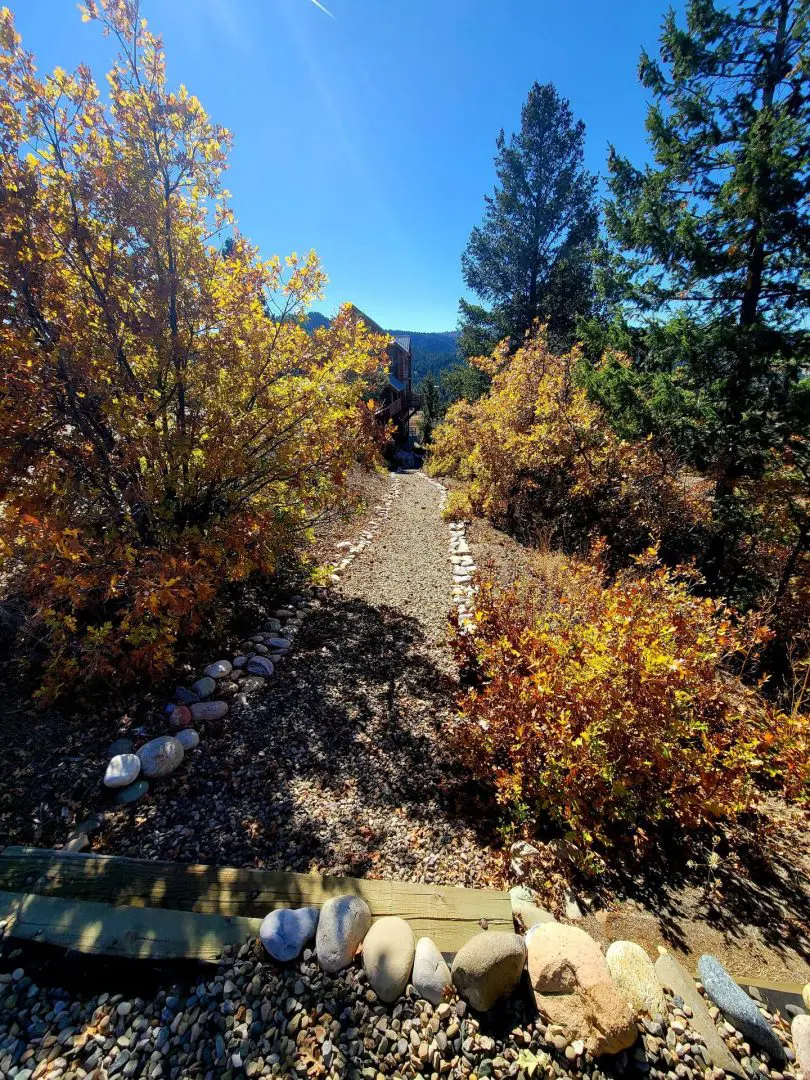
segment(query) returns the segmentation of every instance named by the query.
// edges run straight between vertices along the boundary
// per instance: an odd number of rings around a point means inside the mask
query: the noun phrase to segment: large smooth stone
[[[192,717],[195,722],[215,721],[224,717],[228,711],[228,706],[226,702],[222,701],[207,701],[199,702],[191,706]]]
[[[383,1002],[390,1003],[397,999],[404,991],[408,983],[414,962],[415,946],[413,933],[407,921],[397,916],[386,916],[379,919],[373,924],[363,940],[363,965],[372,988]]]
[[[281,651],[283,652],[289,650],[290,646],[290,642],[288,639],[280,637],[270,637],[265,639],[267,646],[271,649]]]
[[[732,1055],[720,1035],[706,1005],[704,997],[699,993],[690,972],[679,963],[673,955],[664,952],[655,962],[654,969],[661,983],[676,995],[680,996],[692,1012],[689,1025],[703,1037],[710,1058],[714,1065],[731,1074],[746,1080],[745,1071]]]
[[[634,942],[626,941],[615,941],[608,947],[605,958],[612,980],[637,1012],[646,1012],[651,1018],[667,1016],[667,1007],[663,989],[651,961],[643,948]]]
[[[142,779],[138,779],[133,783],[117,791],[112,801],[117,805],[128,805],[138,800],[147,794],[149,790],[149,785],[147,781]]]
[[[259,934],[261,941],[269,955],[279,962],[287,962],[297,957],[301,952],[305,944],[315,934],[319,919],[319,909],[315,907],[305,907],[296,909],[280,908],[269,913],[262,922]]]
[[[183,687],[177,686],[175,692],[176,700],[178,704],[189,706],[199,701],[200,699],[199,695]]]
[[[169,716],[170,725],[177,730],[189,727],[192,722],[192,714],[190,708],[186,706],[180,705],[174,707]]]
[[[707,995],[733,1025],[749,1039],[779,1062],[784,1061],[784,1052],[781,1044],[768,1023],[760,1013],[753,1001],[734,981],[720,962],[714,957],[708,954],[703,954],[698,961],[699,976]]]
[[[148,778],[163,777],[169,775],[177,769],[183,760],[184,752],[183,747],[174,736],[161,736],[147,743],[137,751],[141,764],[141,770],[144,776]]]
[[[248,661],[246,670],[251,674],[266,678],[272,677],[274,671],[274,667],[272,662],[264,656],[254,656]]]
[[[122,753],[112,757],[108,764],[103,780],[104,786],[115,789],[125,787],[134,781],[138,776],[141,770],[141,761],[135,753]]]
[[[611,982],[609,970],[599,944],[581,928],[557,923],[536,924],[526,936],[526,942],[529,952],[529,973],[532,986],[542,993],[563,993]]]
[[[318,959],[323,969],[329,973],[337,972],[351,963],[359,946],[365,937],[371,925],[371,915],[369,907],[362,898],[354,895],[342,895],[328,899],[322,906],[316,934],[316,950]]]
[[[211,697],[216,689],[216,683],[214,679],[206,675],[192,684],[192,692],[196,694],[199,699],[203,700]]]
[[[450,970],[440,950],[433,940],[427,937],[421,937],[416,944],[413,966],[412,983],[418,994],[435,1007],[452,994],[452,982]]]
[[[460,995],[466,999],[474,1009],[483,1012],[488,1010],[495,1002],[513,989],[520,979],[526,960],[526,946],[523,938],[515,934],[487,931],[476,935],[464,944],[455,956],[451,971],[452,980]]]
[[[553,923],[542,923],[534,926],[526,936],[529,979],[539,1011],[552,1023],[560,1025],[567,1041],[581,1040],[592,1055],[615,1054],[632,1046],[638,1036],[634,1013],[628,1001],[613,983],[599,945],[581,928]]]
[[[176,738],[183,748],[184,752],[196,748],[200,742],[200,736],[193,728],[184,728],[177,733]]]
[[[263,624],[263,631],[271,633],[278,633],[282,628],[282,624],[279,619],[270,618]]]
[[[802,1014],[793,1017],[791,1031],[797,1062],[805,1077],[810,1077],[810,1015]]]
[[[227,660],[220,660],[209,665],[204,672],[205,676],[215,680],[223,678],[229,675],[233,669],[233,665]]]

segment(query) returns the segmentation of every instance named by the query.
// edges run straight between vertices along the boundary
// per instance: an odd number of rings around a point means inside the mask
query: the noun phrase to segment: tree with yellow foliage
[[[300,320],[326,280],[314,254],[265,261],[235,229],[222,179],[231,140],[186,89],[168,89],[162,44],[139,17],[137,0],[89,0],[82,14],[120,42],[106,105],[87,67],[40,77],[5,8],[0,15],[0,342],[4,362],[0,374],[0,552],[9,566],[19,567],[35,623],[46,632],[51,651],[44,691],[48,699],[78,675],[120,678],[167,669],[179,633],[192,631],[222,582],[273,569],[280,555],[299,544],[315,518],[338,499],[349,466],[374,452],[372,413],[364,399],[385,347],[345,310],[328,327],[307,335]],[[234,232],[223,252],[223,230]]]

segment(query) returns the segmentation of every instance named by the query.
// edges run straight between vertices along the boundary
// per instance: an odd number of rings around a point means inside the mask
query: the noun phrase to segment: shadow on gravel
[[[449,884],[472,884],[476,867],[493,858],[482,850],[492,840],[494,823],[482,815],[474,787],[455,765],[448,737],[457,685],[451,665],[440,669],[417,621],[393,609],[376,609],[359,601],[334,601],[308,618],[279,677],[244,707],[234,707],[219,728],[203,732],[203,750],[134,811],[116,813],[104,827],[103,850],[114,853],[232,865],[393,878],[418,876],[433,864],[427,861],[443,848],[449,860],[458,844],[459,873],[443,880],[441,873],[427,879]]]

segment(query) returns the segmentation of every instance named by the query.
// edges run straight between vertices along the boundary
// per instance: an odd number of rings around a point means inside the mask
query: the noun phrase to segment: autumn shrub
[[[490,357],[474,361],[493,379],[489,393],[475,402],[460,401],[453,405],[434,433],[429,468],[434,475],[451,475],[462,482],[463,492],[455,500],[471,512],[483,514],[527,540],[583,554],[597,537],[607,537],[612,562],[621,566],[656,540],[666,550],[682,557],[694,550],[709,519],[704,483],[682,478],[672,457],[650,440],[631,442],[617,437],[601,408],[591,400],[576,376],[581,360],[578,350],[559,356],[550,351],[541,330],[511,357],[502,346]]]
[[[463,694],[455,737],[465,760],[514,818],[552,825],[566,832],[582,846],[611,843],[633,831],[658,827],[695,828],[719,818],[732,819],[757,803],[759,787],[781,788],[794,797],[805,796],[810,775],[806,718],[775,712],[741,676],[769,633],[756,618],[741,620],[715,600],[694,595],[692,576],[662,567],[653,548],[638,559],[636,566],[607,582],[598,563],[571,561],[564,570],[555,559],[553,573],[522,579],[503,591],[484,581],[477,599],[476,632],[456,634],[457,657],[473,678],[472,687]]]
[[[186,89],[168,90],[161,42],[150,33],[131,0],[95,0],[83,13],[120,41],[121,52],[109,76],[109,102],[104,102],[87,67],[40,77],[6,10],[0,14],[0,309],[0,553],[28,599],[34,628],[50,650],[42,697],[50,700],[77,677],[119,681],[166,672],[179,635],[193,632],[223,583],[274,570],[280,557],[300,545],[316,517],[342,497],[347,470],[374,453],[373,404],[365,399],[385,345],[344,309],[328,327],[307,335],[300,321],[309,302],[321,292],[325,277],[314,255],[265,260],[235,228],[222,183],[230,139]]]

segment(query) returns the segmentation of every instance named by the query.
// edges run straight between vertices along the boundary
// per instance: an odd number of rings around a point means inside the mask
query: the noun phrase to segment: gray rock
[[[287,962],[297,957],[301,952],[306,942],[312,938],[316,931],[319,919],[319,909],[315,907],[304,907],[296,909],[280,908],[269,913],[264,919],[260,928],[260,938],[268,954],[279,962]]]
[[[177,740],[186,752],[197,747],[200,742],[200,736],[193,728],[187,728],[178,732],[176,736]]]
[[[175,697],[178,704],[189,706],[199,701],[200,697],[196,694],[183,687],[177,686],[175,692]]]
[[[475,936],[463,945],[456,955],[451,970],[452,980],[460,995],[468,1001],[471,1006],[479,1011],[487,1011],[500,998],[511,991],[518,984],[526,961],[526,945],[523,938],[515,934],[496,932],[485,932]]]
[[[414,960],[415,946],[413,933],[407,921],[397,916],[386,916],[377,920],[370,928],[363,941],[363,965],[372,988],[383,1002],[391,1003],[404,992],[410,977]]]
[[[137,753],[141,763],[141,771],[146,778],[163,777],[169,775],[177,769],[182,762],[184,754],[183,745],[173,736],[162,736],[152,740],[139,749]]]
[[[234,657],[233,666],[236,669],[240,669],[246,666],[247,660],[247,656],[239,654]]]
[[[216,683],[214,679],[207,675],[196,681],[192,686],[192,691],[197,695],[198,699],[203,700],[211,697],[216,689]]]
[[[205,676],[215,680],[229,676],[234,666],[227,660],[220,660],[209,665],[205,670]]]
[[[264,678],[268,678],[272,676],[274,672],[274,667],[272,662],[265,656],[254,656],[248,661],[246,670],[251,674],[260,676]]]
[[[772,1056],[778,1062],[784,1061],[784,1052],[781,1044],[768,1023],[760,1013],[753,1001],[734,981],[720,962],[714,957],[708,954],[703,954],[698,961],[698,971],[706,993],[731,1023],[749,1039]]]
[[[509,890],[513,915],[518,921],[524,931],[530,930],[533,926],[546,922],[556,922],[554,915],[546,909],[536,904],[532,892],[524,886],[516,886]]]
[[[264,623],[263,630],[264,630],[270,633],[278,633],[282,628],[282,624],[279,619],[271,618]]]
[[[148,793],[149,789],[149,785],[147,781],[142,779],[138,779],[127,787],[117,791],[112,801],[117,805],[128,805],[140,799]]]
[[[222,701],[207,701],[205,702],[200,702],[191,706],[192,717],[195,722],[215,721],[223,718],[228,713],[228,706],[226,702]]]
[[[698,992],[691,974],[670,953],[664,953],[658,957],[654,965],[655,971],[662,985],[668,988],[674,995],[678,995],[691,1010],[690,1026],[703,1037],[706,1048],[713,1064],[728,1073],[745,1080],[745,1071],[732,1055],[720,1035],[705,1003],[705,998]]]
[[[255,692],[264,688],[265,684],[264,678],[257,676],[249,676],[240,681],[238,689],[242,692],[240,696],[244,696],[251,693]]]
[[[433,940],[427,937],[421,937],[416,944],[413,966],[412,983],[418,994],[435,1006],[445,1000],[452,991],[452,982],[450,970],[439,949]]]
[[[271,649],[283,652],[288,650],[290,647],[290,642],[288,639],[280,637],[270,637],[266,639],[266,643]]]
[[[120,753],[111,758],[107,766],[103,780],[104,786],[115,789],[125,787],[136,780],[141,770],[141,759],[134,753]]]
[[[333,973],[342,969],[352,962],[358,947],[363,940],[371,925],[371,915],[369,907],[362,898],[354,895],[343,895],[327,899],[321,910],[316,937],[316,949],[318,960],[326,972]]]

